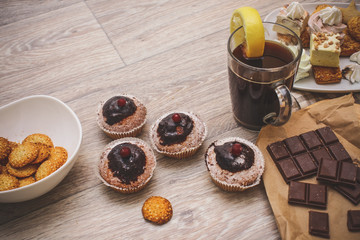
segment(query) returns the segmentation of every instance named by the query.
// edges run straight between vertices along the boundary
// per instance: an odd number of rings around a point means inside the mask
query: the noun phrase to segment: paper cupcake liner
[[[105,102],[100,102],[97,109],[97,123],[101,130],[108,136],[113,139],[118,139],[128,137],[135,137],[140,134],[146,122],[147,116],[147,112],[144,118],[144,121],[139,125],[128,131],[118,132],[120,131],[113,131],[105,128],[103,125],[102,107]],[[122,96],[137,100],[139,102],[145,107],[140,100],[135,97],[135,96],[127,94],[118,94],[112,96]]]
[[[112,148],[117,145],[123,143],[129,143],[138,144],[138,143],[146,147],[147,153],[145,154],[151,154],[151,156],[154,160],[154,166],[152,166],[151,172],[148,178],[146,179],[140,184],[136,186],[123,187],[119,187],[109,183],[102,177],[100,173],[101,163],[102,160],[100,156],[98,163],[95,168],[95,174],[103,183],[105,185],[111,188],[116,191],[127,194],[134,193],[139,191],[143,189],[148,183],[152,177],[157,164],[155,155],[153,151],[149,145],[147,143],[140,139],[136,138],[125,138],[121,139],[118,139],[113,141],[106,145],[102,153],[105,152],[108,148]]]
[[[131,130],[132,131],[123,132],[119,133],[121,132],[110,131],[106,129],[101,127],[101,128],[104,132],[106,135],[115,140],[117,139],[129,137],[135,137],[140,134],[144,126],[146,121],[144,121],[143,124],[138,127]]]
[[[239,183],[231,184],[221,180],[209,169],[208,165],[208,161],[207,157],[209,149],[212,144],[209,147],[206,152],[206,164],[210,174],[212,181],[220,188],[226,191],[232,192],[239,191],[243,191],[247,189],[251,188],[259,184],[261,180],[261,177],[264,171],[265,167],[265,161],[263,156],[261,152],[257,146],[251,142],[247,140],[237,137],[230,137],[215,141],[218,145],[221,145],[227,142],[229,142],[236,141],[247,145],[253,149],[255,154],[255,156],[258,160],[258,166],[261,167],[258,174],[257,178],[255,180],[252,184],[246,185]]]
[[[195,114],[191,112],[179,111],[172,111],[163,115],[159,118],[156,121],[151,127],[149,133],[151,144],[154,149],[159,153],[166,156],[173,158],[179,159],[183,159],[191,156],[195,154],[197,151],[202,145],[207,135],[207,127],[205,123]],[[157,133],[157,128],[161,120],[170,114],[174,114],[172,113],[182,113],[187,115],[191,117],[195,122],[196,119],[196,123],[200,125],[204,128],[204,131],[199,142],[194,146],[190,147],[184,147],[183,150],[175,152],[171,152],[162,150],[157,147],[154,141],[154,139],[158,138]]]
[[[245,186],[244,185],[240,185],[228,184],[215,178],[215,177],[211,175],[211,178],[215,185],[222,189],[226,191],[232,192],[243,191],[247,189],[251,188],[259,184],[261,178],[257,178],[257,179],[253,184]]]

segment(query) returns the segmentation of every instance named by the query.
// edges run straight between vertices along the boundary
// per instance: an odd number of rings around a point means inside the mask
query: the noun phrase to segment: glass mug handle
[[[291,95],[289,90],[285,85],[281,84],[282,85],[275,86],[274,90],[278,98],[279,102],[279,112],[278,116],[275,112],[272,112],[266,115],[263,119],[264,123],[273,125],[278,126],[285,124],[289,119],[291,115],[292,105],[292,100]]]

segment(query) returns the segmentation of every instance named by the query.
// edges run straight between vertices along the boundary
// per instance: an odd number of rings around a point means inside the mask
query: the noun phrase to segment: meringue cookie
[[[360,64],[360,51],[354,53],[350,56],[349,60],[350,58],[350,61],[355,62],[359,64]]]
[[[342,71],[342,74],[344,78],[348,80],[352,83],[360,83],[360,65],[354,64],[353,65],[349,65],[345,67]]]
[[[304,8],[299,2],[291,2],[287,8],[287,17],[294,20],[296,19],[300,19],[303,15],[304,16],[306,10]]]
[[[334,6],[332,7],[328,7],[324,9],[320,10],[320,14],[319,14],[321,19],[324,24],[332,25],[336,25],[342,23],[342,13],[339,8],[338,8]]]
[[[299,66],[298,69],[294,82],[296,82],[301,79],[305,78],[309,76],[309,72],[311,68],[310,59],[310,57],[303,49],[302,53]],[[297,52],[297,48],[293,46],[287,46],[295,53]]]

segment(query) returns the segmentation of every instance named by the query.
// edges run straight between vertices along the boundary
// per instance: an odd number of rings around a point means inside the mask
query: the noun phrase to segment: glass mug
[[[301,40],[293,31],[279,24],[267,22],[263,22],[265,34],[265,48],[263,57],[255,59],[248,59],[244,57],[242,47],[245,42],[243,27],[241,27],[234,31],[229,38],[227,47],[228,49],[228,69],[230,93],[234,117],[238,123],[251,130],[258,130],[265,125],[270,124],[279,126],[287,122],[291,115],[292,103],[290,91],[292,87],[300,61],[302,50]]]

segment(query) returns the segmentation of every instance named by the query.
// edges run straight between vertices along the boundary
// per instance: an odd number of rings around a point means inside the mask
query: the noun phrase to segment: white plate
[[[63,102],[53,97],[41,95],[37,95],[24,98],[4,106],[0,107],[0,136],[6,138],[11,141],[21,142],[27,136],[34,133],[42,133],[48,135],[52,140],[55,146],[60,146],[65,148],[68,153],[68,158],[65,164],[52,174],[36,182],[26,186],[6,191],[0,191],[0,203],[5,203],[20,202],[36,198],[44,194],[52,189],[63,180],[75,163],[82,140],[82,128],[79,120],[75,113]]]
[[[330,92],[334,93],[355,92],[360,92],[360,83],[351,84],[348,80],[344,79],[339,83],[322,85],[316,84],[311,69],[310,71],[310,76],[306,78],[300,80],[294,83],[293,88],[295,89],[314,92]],[[311,14],[315,9],[317,5],[322,4],[330,4],[333,6],[342,7],[346,8],[350,3],[336,3],[318,2],[316,3],[306,3],[302,4],[305,9]],[[272,22],[276,22],[276,17],[279,12],[280,8],[278,8],[269,13],[264,19],[264,21]],[[349,57],[340,57],[340,67],[342,70],[346,66],[352,64],[357,64],[354,62],[350,62]],[[359,9],[360,5],[356,5]],[[305,51],[309,54],[308,50]]]

